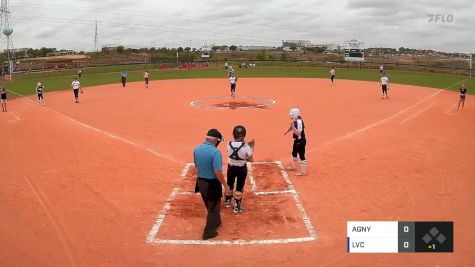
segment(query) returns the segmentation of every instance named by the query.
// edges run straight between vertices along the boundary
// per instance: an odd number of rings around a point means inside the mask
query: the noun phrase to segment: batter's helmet
[[[244,138],[246,135],[246,130],[244,126],[240,125],[236,126],[235,126],[233,130],[233,137],[236,139],[240,138]]]
[[[292,108],[291,110],[290,108],[289,114],[294,120],[298,118],[300,115],[301,117],[301,113],[299,109],[297,108]]]

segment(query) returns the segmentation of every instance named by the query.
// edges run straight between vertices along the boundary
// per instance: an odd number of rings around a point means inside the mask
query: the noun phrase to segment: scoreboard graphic
[[[349,41],[345,41],[344,48],[344,55],[345,61],[356,62],[363,62],[364,60],[364,42],[362,42],[354,39]]]
[[[396,253],[419,252],[453,252],[453,222],[409,222],[387,221],[347,221],[347,253]]]

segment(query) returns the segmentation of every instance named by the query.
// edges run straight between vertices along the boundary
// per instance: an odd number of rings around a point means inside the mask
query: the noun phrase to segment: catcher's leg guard
[[[234,194],[234,202],[235,200],[234,208],[233,212],[236,213],[242,212],[243,210],[241,206],[242,196],[243,198],[243,192],[237,191],[235,191]]]
[[[233,195],[232,191],[228,194],[230,195],[226,194],[225,197],[225,206],[226,208],[230,208],[231,204],[232,196],[233,198],[232,193]]]

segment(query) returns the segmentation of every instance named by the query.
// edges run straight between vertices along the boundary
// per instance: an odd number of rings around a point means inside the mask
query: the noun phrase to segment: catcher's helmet
[[[240,138],[244,138],[246,135],[246,130],[244,126],[240,125],[236,126],[235,126],[233,130],[233,137],[236,139]]]

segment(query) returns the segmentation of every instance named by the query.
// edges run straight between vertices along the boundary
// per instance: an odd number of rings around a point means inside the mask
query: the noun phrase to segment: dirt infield
[[[328,79],[241,78],[238,83],[236,100],[229,100],[228,80],[224,79],[172,80],[153,81],[146,90],[142,83],[129,83],[125,89],[118,84],[86,88],[79,104],[75,104],[72,91],[46,93],[44,107],[22,98],[8,102],[9,112],[0,114],[1,139],[0,148],[0,266],[313,266],[475,266],[475,233],[472,229],[475,219],[472,207],[475,200],[475,123],[475,108],[469,95],[464,111],[455,111],[458,97],[454,92],[414,86],[390,85],[389,100],[381,100],[378,83],[338,80],[333,87]],[[288,125],[288,110],[295,105],[301,108],[307,131],[308,176],[300,178],[289,172],[289,178],[318,236],[316,240],[292,243],[241,245],[157,244],[146,241],[160,212],[175,187],[193,191],[192,169],[182,178],[183,165],[192,161],[192,149],[202,142],[207,129],[217,127],[228,141],[234,125],[243,124],[248,128],[248,137],[256,140],[255,161],[290,161],[291,139],[282,135]],[[450,220],[455,224],[454,253],[428,254],[346,254],[346,224],[347,220],[390,220],[401,221]],[[290,195],[253,195],[249,180],[243,202],[248,211],[237,216],[224,209],[219,240],[291,238],[305,235],[306,229]],[[200,238],[205,212],[198,195],[178,195],[171,205],[158,236],[176,239]],[[263,167],[254,173],[256,187],[267,190],[284,190],[287,183],[277,180],[279,170]],[[198,108],[190,105],[194,100],[221,96],[223,100],[211,102],[219,109]],[[252,96],[274,100],[275,104],[262,108],[240,96]],[[233,108],[231,101],[248,103],[252,108]]]

